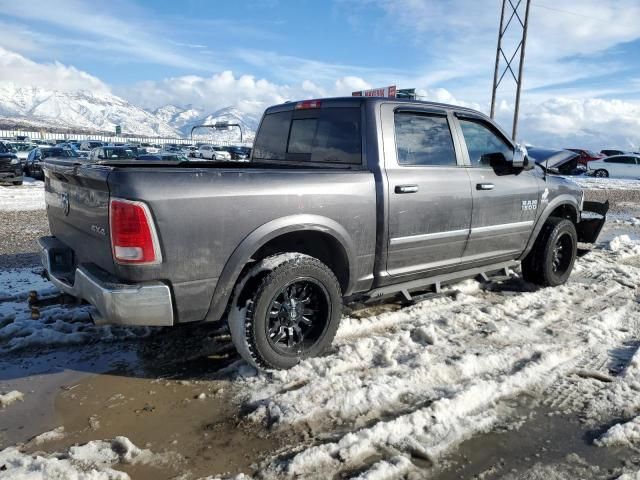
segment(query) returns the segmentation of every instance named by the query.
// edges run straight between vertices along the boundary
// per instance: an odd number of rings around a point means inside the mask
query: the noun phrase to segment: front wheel
[[[538,236],[533,248],[521,264],[524,280],[543,286],[557,286],[565,283],[571,274],[577,253],[577,234],[575,226],[570,220],[551,216],[546,222]]]
[[[259,282],[255,287],[249,282],[243,299],[242,294],[229,318],[231,335],[237,349],[246,361],[258,368],[283,369],[291,368],[305,358],[318,356],[330,346],[339,325],[342,306],[341,288],[333,272],[318,259],[303,254],[283,254],[265,259],[252,269],[249,275],[259,276]],[[239,308],[243,302],[245,308]]]
[[[14,181],[13,184],[15,186],[19,186],[23,185],[23,181],[21,180],[19,181]]]
[[[595,171],[595,177],[601,178],[605,178],[609,177],[609,174],[607,170],[601,169],[599,169]]]

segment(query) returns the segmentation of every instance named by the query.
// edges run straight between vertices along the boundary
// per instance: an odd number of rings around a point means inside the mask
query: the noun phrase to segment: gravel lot
[[[41,210],[21,211],[0,211],[0,269],[10,267],[24,267],[33,265],[38,261],[36,241],[39,237],[50,234],[45,209]]]

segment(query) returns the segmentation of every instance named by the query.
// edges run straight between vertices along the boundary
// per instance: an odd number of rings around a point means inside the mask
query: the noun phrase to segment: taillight
[[[295,107],[296,110],[309,109],[313,109],[320,108],[321,106],[321,101],[319,100],[305,100],[307,101],[302,101],[297,103]]]
[[[110,199],[110,227],[112,251],[115,261],[120,264],[155,264],[160,263],[162,259],[157,236],[151,215],[147,205],[141,202],[119,199]]]

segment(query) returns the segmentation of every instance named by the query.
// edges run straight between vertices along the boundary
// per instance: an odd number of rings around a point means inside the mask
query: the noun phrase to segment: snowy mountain
[[[184,108],[169,104],[159,108],[153,112],[158,119],[166,123],[176,129],[181,130],[187,123],[195,121],[203,115],[202,111],[194,108],[190,105]]]
[[[190,138],[192,127],[200,125],[209,125],[223,121],[240,124],[243,134],[243,140],[253,140],[260,118],[255,116],[246,114],[234,107],[227,107],[208,114],[190,105],[183,107],[172,105],[167,105],[157,109],[154,113],[157,118],[165,122],[175,129],[180,131],[183,137]],[[234,142],[240,140],[240,133],[237,127],[231,127],[227,130],[217,130],[205,128],[194,131],[194,138],[201,140],[226,141]]]
[[[234,107],[228,107],[209,113],[191,105],[184,106],[166,105],[152,112],[134,105],[122,98],[109,93],[99,93],[88,91],[65,92],[34,87],[20,87],[8,82],[0,82],[0,129],[23,128],[61,130],[79,133],[113,133],[116,125],[120,125],[124,134],[130,134],[153,137],[190,137],[192,127],[197,125],[212,124],[221,121],[241,124],[244,141],[252,141],[260,119],[256,116],[246,114]],[[194,138],[201,140],[239,142],[241,133],[235,126],[226,130],[200,129],[194,132]]]
[[[116,125],[120,125],[123,133],[151,136],[175,137],[180,135],[179,131],[171,126],[164,119],[109,93],[97,93],[86,91],[65,92],[33,87],[19,87],[14,84],[2,82],[0,86],[0,119],[2,123],[46,128],[65,129],[79,131],[106,132],[114,132]]]
[[[233,107],[227,107],[206,115],[204,115],[192,121],[185,123],[180,129],[185,137],[189,137],[193,126],[207,124],[209,125],[225,121],[231,124],[236,123],[242,127],[243,141],[250,141],[254,138],[260,119],[261,118],[246,114]],[[216,130],[208,128],[199,129],[194,132],[194,138],[211,139],[217,141],[238,141],[240,137],[240,133],[238,127],[231,127],[227,130]],[[174,127],[179,128],[177,125],[173,124]]]

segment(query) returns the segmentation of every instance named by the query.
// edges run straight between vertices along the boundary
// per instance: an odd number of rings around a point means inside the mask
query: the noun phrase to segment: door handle
[[[414,193],[418,192],[418,185],[399,185],[395,187],[395,193],[399,194]]]
[[[476,189],[479,190],[493,190],[495,186],[493,183],[479,183],[476,185]]]

